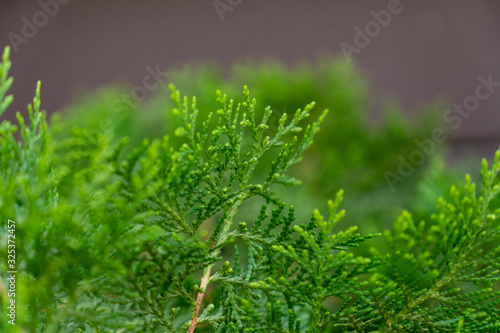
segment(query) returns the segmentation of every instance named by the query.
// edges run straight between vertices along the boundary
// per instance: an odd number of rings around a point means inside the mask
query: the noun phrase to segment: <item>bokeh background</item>
[[[51,118],[49,129],[55,148],[49,151],[61,165],[62,175],[52,196],[61,199],[56,210],[39,199],[38,187],[28,191],[42,214],[28,205],[25,229],[44,245],[47,234],[57,241],[68,238],[68,252],[82,253],[81,257],[65,256],[67,261],[51,260],[61,252],[48,241],[26,266],[28,277],[20,288],[45,298],[39,309],[48,309],[60,287],[55,281],[63,277],[68,285],[81,285],[81,275],[99,262],[118,246],[126,264],[137,255],[131,249],[143,242],[151,231],[144,222],[136,228],[143,239],[128,239],[118,232],[135,221],[127,217],[130,212],[144,212],[141,203],[130,203],[130,210],[114,204],[107,207],[99,188],[111,177],[96,166],[97,173],[90,177],[104,142],[112,146],[124,136],[131,137],[120,159],[144,138],[161,138],[167,133],[172,147],[179,147],[185,139],[173,114],[167,83],[171,81],[185,94],[197,96],[199,119],[220,107],[213,97],[218,87],[240,102],[243,84],[248,84],[252,96],[258,101],[257,119],[265,106],[272,105],[273,113],[266,130],[271,135],[278,131],[280,115],[294,111],[314,99],[318,104],[307,123],[316,119],[323,108],[331,109],[312,145],[304,155],[303,161],[289,172],[304,183],[299,187],[273,186],[278,198],[295,208],[296,224],[307,223],[316,208],[326,213],[326,201],[335,197],[339,189],[346,189],[342,206],[347,212],[341,228],[357,224],[362,235],[391,229],[403,209],[410,211],[415,222],[426,220],[431,227],[438,196],[446,197],[451,185],[463,183],[464,173],[469,172],[475,182],[479,180],[479,157],[491,158],[500,143],[500,0],[294,0],[282,1],[220,0],[199,1],[187,0],[0,0],[0,49],[11,44],[14,104],[1,117],[17,123],[15,113],[19,110],[27,120],[26,105],[33,97],[37,79],[42,81],[42,107],[51,115],[59,111],[62,115]],[[480,76],[496,82],[494,91],[454,129],[443,118],[451,107],[475,95]],[[359,33],[375,21],[374,16],[395,6],[399,9],[360,47]],[[235,219],[253,224],[265,200],[257,196],[245,202]],[[388,237],[377,237],[352,251],[368,257],[370,246],[378,248],[382,254],[395,250]],[[254,176],[256,180],[265,180],[278,153],[276,148],[263,156]],[[430,141],[434,129],[446,129],[448,137],[444,143],[431,142],[432,152],[427,153],[416,141]],[[121,97],[130,98],[134,91],[145,93],[146,102],[123,107]],[[8,214],[16,219],[25,211],[14,211],[17,195],[4,194]],[[213,234],[220,212],[203,221],[199,233]],[[422,163],[408,171],[402,170],[400,159],[410,159],[421,155]],[[188,64],[215,64],[199,71],[183,68]],[[360,49],[350,57],[342,52],[348,44]],[[233,247],[224,247],[223,258],[234,258]],[[30,170],[13,178],[13,183],[38,170]],[[34,307],[32,321],[46,314]],[[168,189],[183,200],[180,186]],[[388,172],[402,179],[394,184],[387,177]],[[178,322],[189,320],[191,314],[185,310]],[[34,251],[30,241],[27,245],[25,258]],[[240,243],[242,257],[247,256],[246,244]],[[152,76],[151,87],[147,89],[144,79]],[[147,174],[144,189],[155,175]],[[259,66],[266,58],[276,62]],[[79,242],[71,240],[68,235],[78,235]],[[48,181],[40,180],[45,193]],[[49,230],[45,223],[47,216],[51,217]],[[232,66],[250,60],[250,65]],[[11,161],[0,160],[1,167]],[[196,275],[191,285],[201,280]],[[156,79],[165,83],[156,87]]]
[[[304,59],[313,60],[320,54],[342,55],[340,46],[343,41],[353,45],[356,27],[362,28],[373,19],[371,12],[388,8],[388,0],[346,1],[199,1],[119,0],[93,1],[61,0],[57,12],[30,38],[18,45],[18,51],[12,54],[14,83],[12,91],[16,98],[6,117],[13,120],[16,109],[25,112],[26,101],[31,99],[36,80],[41,79],[43,83],[43,106],[49,113],[62,108],[73,100],[76,95],[117,81],[140,85],[147,66],[154,67],[158,65],[164,70],[190,62],[213,62],[226,66],[240,59],[273,58],[292,64]],[[451,106],[474,92],[478,76],[492,75],[500,81],[500,2],[493,0],[425,0],[419,1],[401,0],[402,11],[391,18],[391,22],[354,58],[373,87],[371,118],[376,122],[379,112],[377,102],[389,97],[398,99],[410,117],[412,111],[437,99],[445,101]],[[486,100],[451,136],[449,143],[456,155],[466,146],[490,156],[500,141],[500,91]],[[25,17],[33,23],[33,16],[43,8],[42,3],[52,3],[56,1],[28,1],[2,0],[0,4],[0,46],[10,45],[9,32],[21,36]],[[225,5],[230,7],[220,16],[215,7]]]

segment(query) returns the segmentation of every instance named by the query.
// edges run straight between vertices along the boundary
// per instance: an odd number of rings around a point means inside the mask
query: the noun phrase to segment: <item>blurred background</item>
[[[69,209],[49,208],[57,227],[46,229],[45,212],[32,221],[41,243],[46,239],[69,238],[70,230],[119,230],[117,220],[129,215],[117,212],[103,218],[105,210],[93,210],[93,185],[79,191],[77,184],[82,184],[103,142],[117,143],[124,136],[131,137],[125,153],[140,144],[143,138],[162,138],[166,133],[174,147],[186,139],[176,133],[177,121],[170,111],[173,107],[167,83],[173,82],[183,95],[196,96],[201,119],[221,106],[215,101],[215,89],[220,89],[238,102],[242,100],[242,88],[245,83],[257,101],[257,116],[269,104],[273,110],[268,130],[270,137],[277,132],[280,117],[314,100],[318,103],[306,123],[314,122],[325,107],[330,110],[313,145],[290,173],[302,181],[302,186],[294,188],[276,186],[277,198],[295,207],[296,223],[307,224],[316,208],[326,213],[326,200],[334,198],[338,189],[345,189],[343,208],[348,212],[339,229],[358,224],[361,235],[389,230],[403,210],[410,211],[415,222],[431,222],[438,197],[448,195],[450,186],[462,184],[466,172],[477,182],[481,157],[491,158],[500,143],[500,0],[290,0],[286,1],[216,0],[201,1],[183,0],[0,0],[0,52],[10,44],[11,50],[14,104],[1,117],[17,124],[16,112],[20,111],[27,120],[27,105],[33,98],[37,80],[42,80],[42,106],[52,118],[48,129],[55,142],[54,154],[67,170],[56,190]],[[24,289],[46,298],[46,304],[57,304],[47,290],[60,290],[59,284],[52,284],[52,276],[80,285],[83,268],[94,266],[93,256],[74,264],[73,255],[68,269],[64,260],[52,260],[59,250],[38,251],[44,260],[29,259],[26,269],[32,272]],[[252,226],[265,200],[256,196],[243,205],[236,218]],[[376,237],[354,251],[365,256],[372,245],[383,254],[393,250],[387,237]],[[264,156],[256,171],[256,182],[265,178],[277,153],[276,149]],[[219,217],[215,215],[205,221],[200,231],[211,234]],[[93,253],[105,237],[100,236],[83,253]],[[68,207],[83,201],[83,213]],[[31,258],[35,259],[32,242],[25,242]],[[224,249],[224,257],[232,258],[232,249]],[[68,249],[76,250],[70,238]],[[109,223],[109,229],[100,228],[102,223]],[[41,283],[33,285],[35,275]],[[28,207],[27,214],[38,212]],[[62,223],[69,218],[76,223]],[[96,184],[102,184],[98,174]]]
[[[0,46],[11,45],[14,104],[3,117],[14,121],[16,110],[26,114],[26,103],[31,100],[37,80],[42,80],[42,107],[50,114],[56,111],[78,114],[72,121],[74,125],[90,124],[97,119],[97,127],[128,135],[139,125],[144,125],[141,134],[162,135],[156,110],[168,109],[166,82],[174,82],[185,93],[198,96],[202,106],[211,109],[214,89],[220,88],[237,95],[246,83],[259,101],[277,108],[277,115],[292,111],[315,98],[320,108],[331,108],[333,114],[318,139],[318,148],[308,156],[300,173],[308,182],[303,194],[283,194],[293,201],[312,197],[310,207],[318,206],[316,198],[330,198],[339,187],[349,188],[345,203],[354,223],[357,218],[376,222],[365,231],[378,231],[380,224],[388,226],[403,207],[426,213],[455,178],[445,167],[451,160],[464,167],[456,172],[462,179],[463,171],[478,170],[477,157],[491,157],[500,143],[500,2],[493,0],[471,0],[269,1],[227,0],[204,1],[114,0],[101,1],[53,0],[25,1],[3,0],[0,5]],[[387,173],[401,176],[401,158],[408,160],[413,152],[423,150],[415,142],[432,138],[434,129],[442,129],[448,132],[445,142],[434,142],[445,158],[426,153],[425,165],[400,181],[392,180],[399,190],[395,192]],[[132,111],[126,124],[120,115],[124,105]],[[453,106],[465,104],[474,111],[450,111]],[[99,89],[116,83],[120,86],[119,91]]]
[[[200,1],[118,0],[96,1],[28,1],[2,0],[0,7],[0,45],[12,44],[13,34],[23,38],[24,17],[31,22],[39,11],[58,5],[56,13],[45,22],[43,15],[34,20],[40,25],[36,32],[18,42],[18,52],[12,52],[15,103],[6,116],[12,119],[15,110],[25,111],[26,101],[32,97],[36,80],[43,80],[43,106],[49,113],[62,108],[72,101],[77,92],[91,90],[120,80],[134,85],[141,83],[147,66],[154,67],[158,65],[164,70],[193,61],[211,61],[226,67],[238,60],[250,58],[273,58],[292,64],[304,59],[314,60],[318,54],[342,54],[341,43],[354,45],[355,27],[363,29],[373,18],[371,11],[387,10],[390,0],[351,1],[252,1],[242,0]],[[492,75],[500,82],[500,2],[493,0],[460,0],[420,1],[400,0],[400,10],[369,44],[353,57],[373,87],[373,98],[397,97],[408,112],[439,98],[450,104],[459,103],[475,91],[478,76]],[[488,98],[452,135],[452,144],[471,143],[490,153],[500,141],[499,93]],[[379,112],[376,105],[371,112],[375,120]]]

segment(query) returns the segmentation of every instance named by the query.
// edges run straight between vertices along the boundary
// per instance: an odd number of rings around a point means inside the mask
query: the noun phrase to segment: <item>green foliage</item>
[[[385,277],[377,281],[378,276],[373,277],[374,287],[378,294],[386,294],[385,304],[391,304],[391,313],[384,315],[385,325],[397,331],[407,331],[423,326],[430,330],[455,330],[459,321],[461,326],[475,332],[494,332],[500,330],[500,292],[492,289],[493,283],[500,280],[498,255],[500,251],[499,240],[500,232],[499,218],[500,209],[492,205],[492,200],[499,194],[498,173],[500,169],[500,150],[498,150],[490,170],[486,160],[483,160],[481,171],[483,187],[478,197],[476,187],[468,174],[463,188],[451,187],[448,200],[440,198],[437,203],[437,211],[429,217],[429,221],[414,222],[409,212],[403,212],[394,225],[392,232],[387,231],[386,235],[392,249],[390,257],[386,260],[384,273]],[[392,280],[390,287],[386,283],[385,278]]]
[[[499,252],[500,219],[499,193],[500,149],[491,167],[483,160],[480,190],[467,175],[465,185],[452,187],[447,197],[438,199],[436,210],[421,208],[422,222],[415,223],[411,214],[404,210],[390,231],[361,235],[354,226],[337,229],[347,212],[341,209],[343,190],[337,191],[334,200],[327,203],[328,217],[316,209],[309,220],[298,215],[300,207],[285,204],[279,186],[289,189],[300,184],[291,169],[300,162],[326,118],[326,110],[313,122],[307,122],[316,104],[311,103],[291,114],[284,112],[273,126],[273,109],[260,107],[245,85],[242,96],[234,100],[217,90],[215,107],[201,107],[197,99],[184,97],[171,85],[172,108],[167,136],[133,141],[113,130],[95,131],[98,125],[70,126],[72,120],[53,118],[49,126],[40,107],[40,83],[32,105],[28,106],[29,124],[18,114],[19,127],[4,120],[0,126],[0,240],[2,245],[13,232],[7,228],[7,218],[16,222],[16,327],[5,322],[10,297],[7,292],[7,245],[0,247],[0,284],[1,330],[7,332],[417,332],[500,332]],[[0,109],[3,113],[13,99],[5,96],[13,80],[8,77],[9,61],[7,48],[0,69]],[[364,246],[363,257],[352,250]],[[377,238],[388,246],[375,248]],[[319,181],[327,174],[319,172]]]

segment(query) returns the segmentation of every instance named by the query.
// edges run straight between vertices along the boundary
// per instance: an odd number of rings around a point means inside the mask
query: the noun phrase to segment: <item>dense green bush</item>
[[[208,100],[214,84],[231,90],[217,72],[203,71],[198,76],[208,76],[193,90],[206,100],[188,99],[171,86],[171,105],[162,137],[151,127],[140,128],[146,121],[137,110],[155,116],[147,108],[168,108],[160,96],[145,107],[133,106],[123,114],[112,106],[117,94],[111,91],[72,107],[75,113],[53,118],[49,125],[40,109],[40,84],[29,110],[29,124],[18,114],[19,127],[4,120],[0,126],[0,210],[2,218],[0,258],[1,330],[8,332],[355,332],[500,332],[499,265],[499,193],[500,150],[491,167],[483,160],[479,190],[467,175],[464,186],[455,186],[430,209],[427,203],[434,194],[424,190],[417,221],[407,210],[400,214],[392,228],[381,233],[359,233],[354,226],[337,227],[347,213],[339,208],[344,197],[340,185],[362,192],[356,198],[388,192],[382,174],[393,163],[376,154],[400,154],[414,149],[413,140],[426,131],[407,132],[404,125],[388,122],[382,130],[368,129],[356,92],[359,88],[346,64],[331,64],[325,69],[300,68],[292,70],[249,67],[249,86],[260,86],[253,100],[247,87],[235,101],[218,91],[215,103]],[[6,272],[10,270],[7,242],[15,234],[16,310],[15,326],[9,324],[10,284]],[[7,77],[10,65],[7,48],[0,69],[0,116],[13,100],[5,94],[13,81]],[[440,192],[439,172],[433,165],[415,181]],[[374,224],[377,213],[369,209],[358,222],[384,231],[384,221]],[[308,219],[303,216],[312,204],[331,194],[324,214],[310,210]],[[275,121],[271,107],[260,107],[257,97],[287,109]],[[307,191],[289,190],[300,183],[296,175],[305,176]],[[294,113],[291,108],[316,95],[317,105],[307,102]],[[317,106],[332,106],[331,114],[316,112]],[[336,147],[333,143],[351,138],[350,143]],[[307,122],[311,113],[317,114],[315,122]],[[381,209],[395,209],[390,201]],[[366,250],[354,253],[351,249],[360,246]],[[329,131],[321,137],[320,124]],[[408,180],[404,188],[416,183]],[[339,83],[343,92],[334,89]]]
[[[315,100],[318,109],[328,108],[330,112],[315,140],[315,145],[307,152],[305,160],[290,171],[294,175],[299,175],[304,185],[292,191],[280,188],[276,189],[286,202],[297,205],[297,216],[305,219],[318,203],[326,201],[342,188],[349,188],[343,204],[350,213],[346,220],[349,225],[363,221],[361,228],[364,232],[374,232],[390,226],[401,210],[411,208],[417,215],[424,214],[434,207],[434,203],[441,192],[459,180],[458,173],[445,172],[443,161],[438,154],[426,157],[425,164],[417,168],[414,174],[397,184],[394,192],[388,185],[385,175],[388,171],[398,175],[399,157],[407,159],[410,153],[419,148],[415,141],[429,138],[433,129],[444,126],[436,115],[436,106],[422,109],[417,118],[410,123],[396,102],[387,102],[381,106],[382,114],[376,127],[368,120],[374,117],[367,111],[378,106],[378,99],[370,93],[366,81],[349,61],[324,58],[314,64],[304,63],[287,67],[277,62],[245,62],[236,64],[229,72],[213,65],[188,66],[168,72],[168,79],[182,90],[198,97],[197,104],[202,118],[219,107],[213,92],[219,89],[234,97],[235,104],[242,102],[240,88],[246,84],[252,89],[252,96],[257,100],[256,115],[261,118],[262,112],[269,104],[274,109],[269,121],[269,133],[276,133],[281,115],[287,113],[289,117],[299,108]],[[117,141],[125,135],[131,139],[130,147],[138,145],[143,138],[161,138],[166,133],[173,133],[177,127],[177,121],[170,111],[174,106],[170,99],[167,85],[160,85],[151,93],[152,97],[142,104],[133,99],[133,89],[116,87],[78,98],[61,116],[65,125],[55,137],[63,139],[69,135],[74,126],[88,128],[94,133],[111,132]],[[178,138],[170,136],[171,142],[178,142]],[[272,153],[267,158],[269,162],[275,157]],[[436,145],[436,152],[442,151],[442,147]],[[425,192],[425,196],[418,193]],[[259,208],[253,207],[249,211]]]

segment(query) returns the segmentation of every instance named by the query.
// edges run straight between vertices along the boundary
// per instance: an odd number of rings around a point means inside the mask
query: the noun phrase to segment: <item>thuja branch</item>
[[[482,195],[477,198],[475,185],[468,174],[463,191],[453,186],[450,191],[450,201],[439,199],[438,213],[433,216],[434,222],[426,232],[425,240],[422,236],[425,224],[416,229],[408,212],[403,215],[407,218],[402,218],[395,228],[393,239],[399,239],[416,246],[407,247],[397,242],[394,250],[404,253],[408,251],[422,251],[421,258],[416,264],[421,266],[420,271],[429,273],[426,284],[430,285],[427,290],[413,288],[405,281],[398,281],[399,287],[414,292],[409,292],[405,303],[401,310],[389,316],[384,315],[385,321],[381,332],[393,331],[394,324],[400,326],[413,321],[426,321],[428,326],[437,325],[434,321],[443,322],[443,318],[433,317],[421,309],[421,305],[430,299],[434,299],[447,306],[455,306],[454,311],[462,314],[461,323],[474,311],[492,310],[499,300],[493,300],[499,295],[480,285],[490,286],[494,282],[500,280],[498,264],[489,264],[494,260],[491,253],[482,258],[483,245],[499,237],[498,227],[493,226],[499,219],[498,211],[489,213],[494,198],[500,191],[497,178],[500,167],[500,151],[498,151],[491,170],[489,170],[487,161],[483,159],[481,172],[483,184]],[[443,291],[444,287],[460,281],[473,282],[478,288],[474,291],[460,292],[463,288],[449,288]],[[490,329],[488,321],[496,321],[497,313],[485,311],[493,317],[482,322]],[[397,251],[390,262],[394,262],[401,257]],[[407,258],[415,258],[407,253]],[[497,246],[493,253],[500,250]],[[483,296],[476,299],[477,294]],[[479,312],[478,316],[485,316]]]
[[[309,115],[309,111],[313,108],[314,103],[307,105],[304,110],[299,109],[288,123],[286,113],[280,118],[278,131],[273,137],[265,136],[266,131],[269,127],[267,123],[272,112],[269,106],[265,109],[260,124],[255,119],[255,110],[256,100],[250,100],[248,88],[244,87],[244,102],[238,105],[234,114],[232,110],[233,100],[227,101],[227,97],[218,92],[218,99],[221,104],[221,109],[216,113],[220,116],[218,128],[213,132],[215,145],[222,134],[226,134],[227,142],[221,152],[225,159],[220,164],[223,168],[233,164],[234,169],[230,177],[230,185],[237,177],[239,181],[239,188],[236,192],[231,204],[224,209],[225,213],[220,232],[217,236],[211,256],[216,257],[220,254],[221,248],[228,240],[233,221],[242,203],[247,199],[255,195],[260,195],[266,198],[270,197],[268,190],[270,186],[278,182],[292,184],[297,183],[292,179],[285,178],[285,173],[291,166],[299,161],[302,153],[312,142],[312,138],[317,132],[326,112],[320,117],[319,121],[308,127],[304,134],[302,141],[298,143],[297,137],[293,137],[290,144],[284,144],[282,141],[286,135],[301,132],[302,128],[297,125]],[[276,160],[272,163],[270,173],[263,185],[257,184],[249,184],[260,161],[266,152],[277,147],[282,148]],[[210,281],[214,263],[205,267],[200,285],[200,290],[196,298],[196,307],[192,317],[188,332],[193,332],[197,325],[201,304]],[[245,134],[244,129],[248,129],[249,136],[247,139],[254,142],[248,152],[242,152],[242,144]],[[240,122],[239,116],[242,110],[244,111]],[[182,109],[182,105],[177,103],[178,107]],[[178,94],[173,94],[176,99]],[[192,145],[197,145],[193,140]],[[219,175],[218,179],[224,178]],[[236,149],[231,149],[232,145]]]

